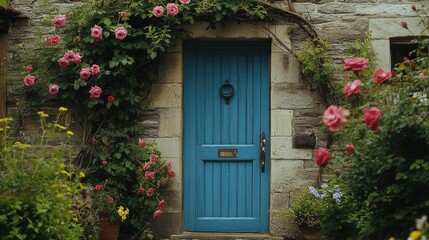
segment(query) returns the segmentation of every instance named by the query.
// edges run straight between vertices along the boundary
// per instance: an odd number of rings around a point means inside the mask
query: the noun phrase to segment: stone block
[[[312,155],[312,150],[302,149],[294,149],[292,146],[292,137],[272,137],[271,140],[271,158],[274,159],[311,159]]]
[[[182,134],[182,109],[180,108],[164,108],[159,110],[160,120],[159,133],[159,137],[180,137]]]
[[[187,38],[224,38],[222,39],[229,38],[268,38],[269,36],[267,32],[263,28],[260,24],[245,23],[241,23],[229,22],[221,26],[220,24],[216,25],[216,29],[210,29],[208,23],[202,22],[198,22],[193,25],[186,27]]]
[[[278,211],[271,211],[270,214],[270,233],[276,236],[283,236],[285,240],[301,240],[303,239],[300,231],[298,225],[294,222],[293,217],[292,215],[286,215],[282,214]]]
[[[159,137],[159,115],[157,111],[151,110],[146,110],[140,120],[140,124],[144,127],[144,131],[140,137],[147,138],[154,138]]]
[[[163,159],[172,159],[170,158],[176,159],[180,159],[181,157],[181,153],[182,143],[180,138],[158,138],[154,139],[147,139],[148,141],[153,140],[157,145]]]
[[[150,223],[152,230],[153,230],[155,239],[165,238],[169,239],[171,235],[174,235],[179,234],[183,231],[182,227],[183,223],[183,218],[182,214],[178,213],[164,213],[161,217],[156,219],[152,218],[150,218]]]
[[[272,109],[304,109],[313,108],[320,103],[316,92],[311,92],[306,84],[302,83],[272,83],[271,86],[272,95],[271,96]]]
[[[297,83],[299,80],[300,71],[299,64],[296,58],[291,55],[285,51],[279,53],[271,53],[271,83],[280,83],[284,82]]]
[[[353,20],[352,22],[343,20],[330,23],[319,24],[315,26],[329,41],[332,44],[347,42],[352,42],[363,37],[367,33],[368,29],[368,23],[367,19],[352,18]]]
[[[169,108],[180,107],[182,104],[182,85],[180,84],[153,84],[152,89],[148,97],[149,105],[148,107],[151,109],[158,108]]]
[[[409,4],[376,4],[378,5],[370,4],[363,4],[358,6],[357,5],[357,10],[356,14],[362,16],[369,16],[386,17],[417,16],[415,12],[411,9],[411,5]],[[401,21],[400,17],[397,20]]]
[[[281,210],[288,209],[290,204],[289,199],[290,201],[290,196],[288,192],[286,193],[271,193],[270,196],[270,210]]]
[[[291,136],[292,134],[292,127],[293,111],[291,110],[272,110],[271,113],[271,132],[272,136]]]
[[[159,66],[158,79],[157,83],[182,83],[183,81],[182,66],[182,54],[178,53],[170,53],[172,54],[167,54],[163,56],[163,59]]]
[[[318,6],[317,11],[318,13],[329,14],[343,14],[352,13],[356,12],[356,7],[350,4],[338,3],[328,3],[330,4],[325,4]]]
[[[376,66],[377,68],[381,68],[387,70],[391,69],[390,54],[390,41],[387,39],[383,40],[372,40],[372,46],[374,50],[377,61],[376,62]]]
[[[161,189],[160,191],[161,195],[166,203],[164,209],[163,207],[163,212],[166,213],[181,213],[182,205],[182,195],[179,191],[170,189]]]
[[[303,167],[303,160],[271,160],[271,192],[286,193],[291,189],[296,189],[301,187],[306,182],[302,178],[304,170]]]
[[[374,40],[387,40],[392,37],[404,37],[413,35],[412,33],[418,34],[424,31],[425,27],[421,22],[419,18],[386,18],[382,19],[378,18],[379,19],[369,19],[369,30],[371,34],[371,38]],[[403,21],[407,22],[408,30],[402,27],[401,22]],[[409,9],[409,5],[405,5],[408,7]]]

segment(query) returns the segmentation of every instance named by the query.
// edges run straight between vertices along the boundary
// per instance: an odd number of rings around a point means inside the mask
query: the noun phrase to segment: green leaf
[[[8,9],[8,2],[5,0],[0,0],[0,6],[4,8],[4,9]]]
[[[115,158],[120,159],[121,159],[122,155],[121,153],[116,153],[114,154]]]
[[[112,20],[111,22],[110,18],[104,18],[102,22],[106,25],[108,26],[112,24]]]

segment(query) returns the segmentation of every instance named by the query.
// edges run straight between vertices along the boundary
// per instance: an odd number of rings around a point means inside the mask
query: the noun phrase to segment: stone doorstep
[[[169,238],[172,240],[283,240],[283,238],[281,237],[277,237],[271,236],[268,234],[246,233],[227,233],[207,232],[185,232],[179,235],[173,235]]]

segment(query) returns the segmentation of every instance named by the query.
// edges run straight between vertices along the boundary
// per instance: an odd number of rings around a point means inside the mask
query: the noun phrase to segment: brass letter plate
[[[237,149],[218,149],[218,158],[235,158],[237,157],[237,153],[238,153]]]

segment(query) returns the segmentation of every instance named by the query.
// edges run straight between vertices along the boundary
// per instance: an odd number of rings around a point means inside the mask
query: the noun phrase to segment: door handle
[[[260,162],[261,172],[264,172],[265,170],[266,151],[266,143],[265,132],[262,132],[260,138]]]

